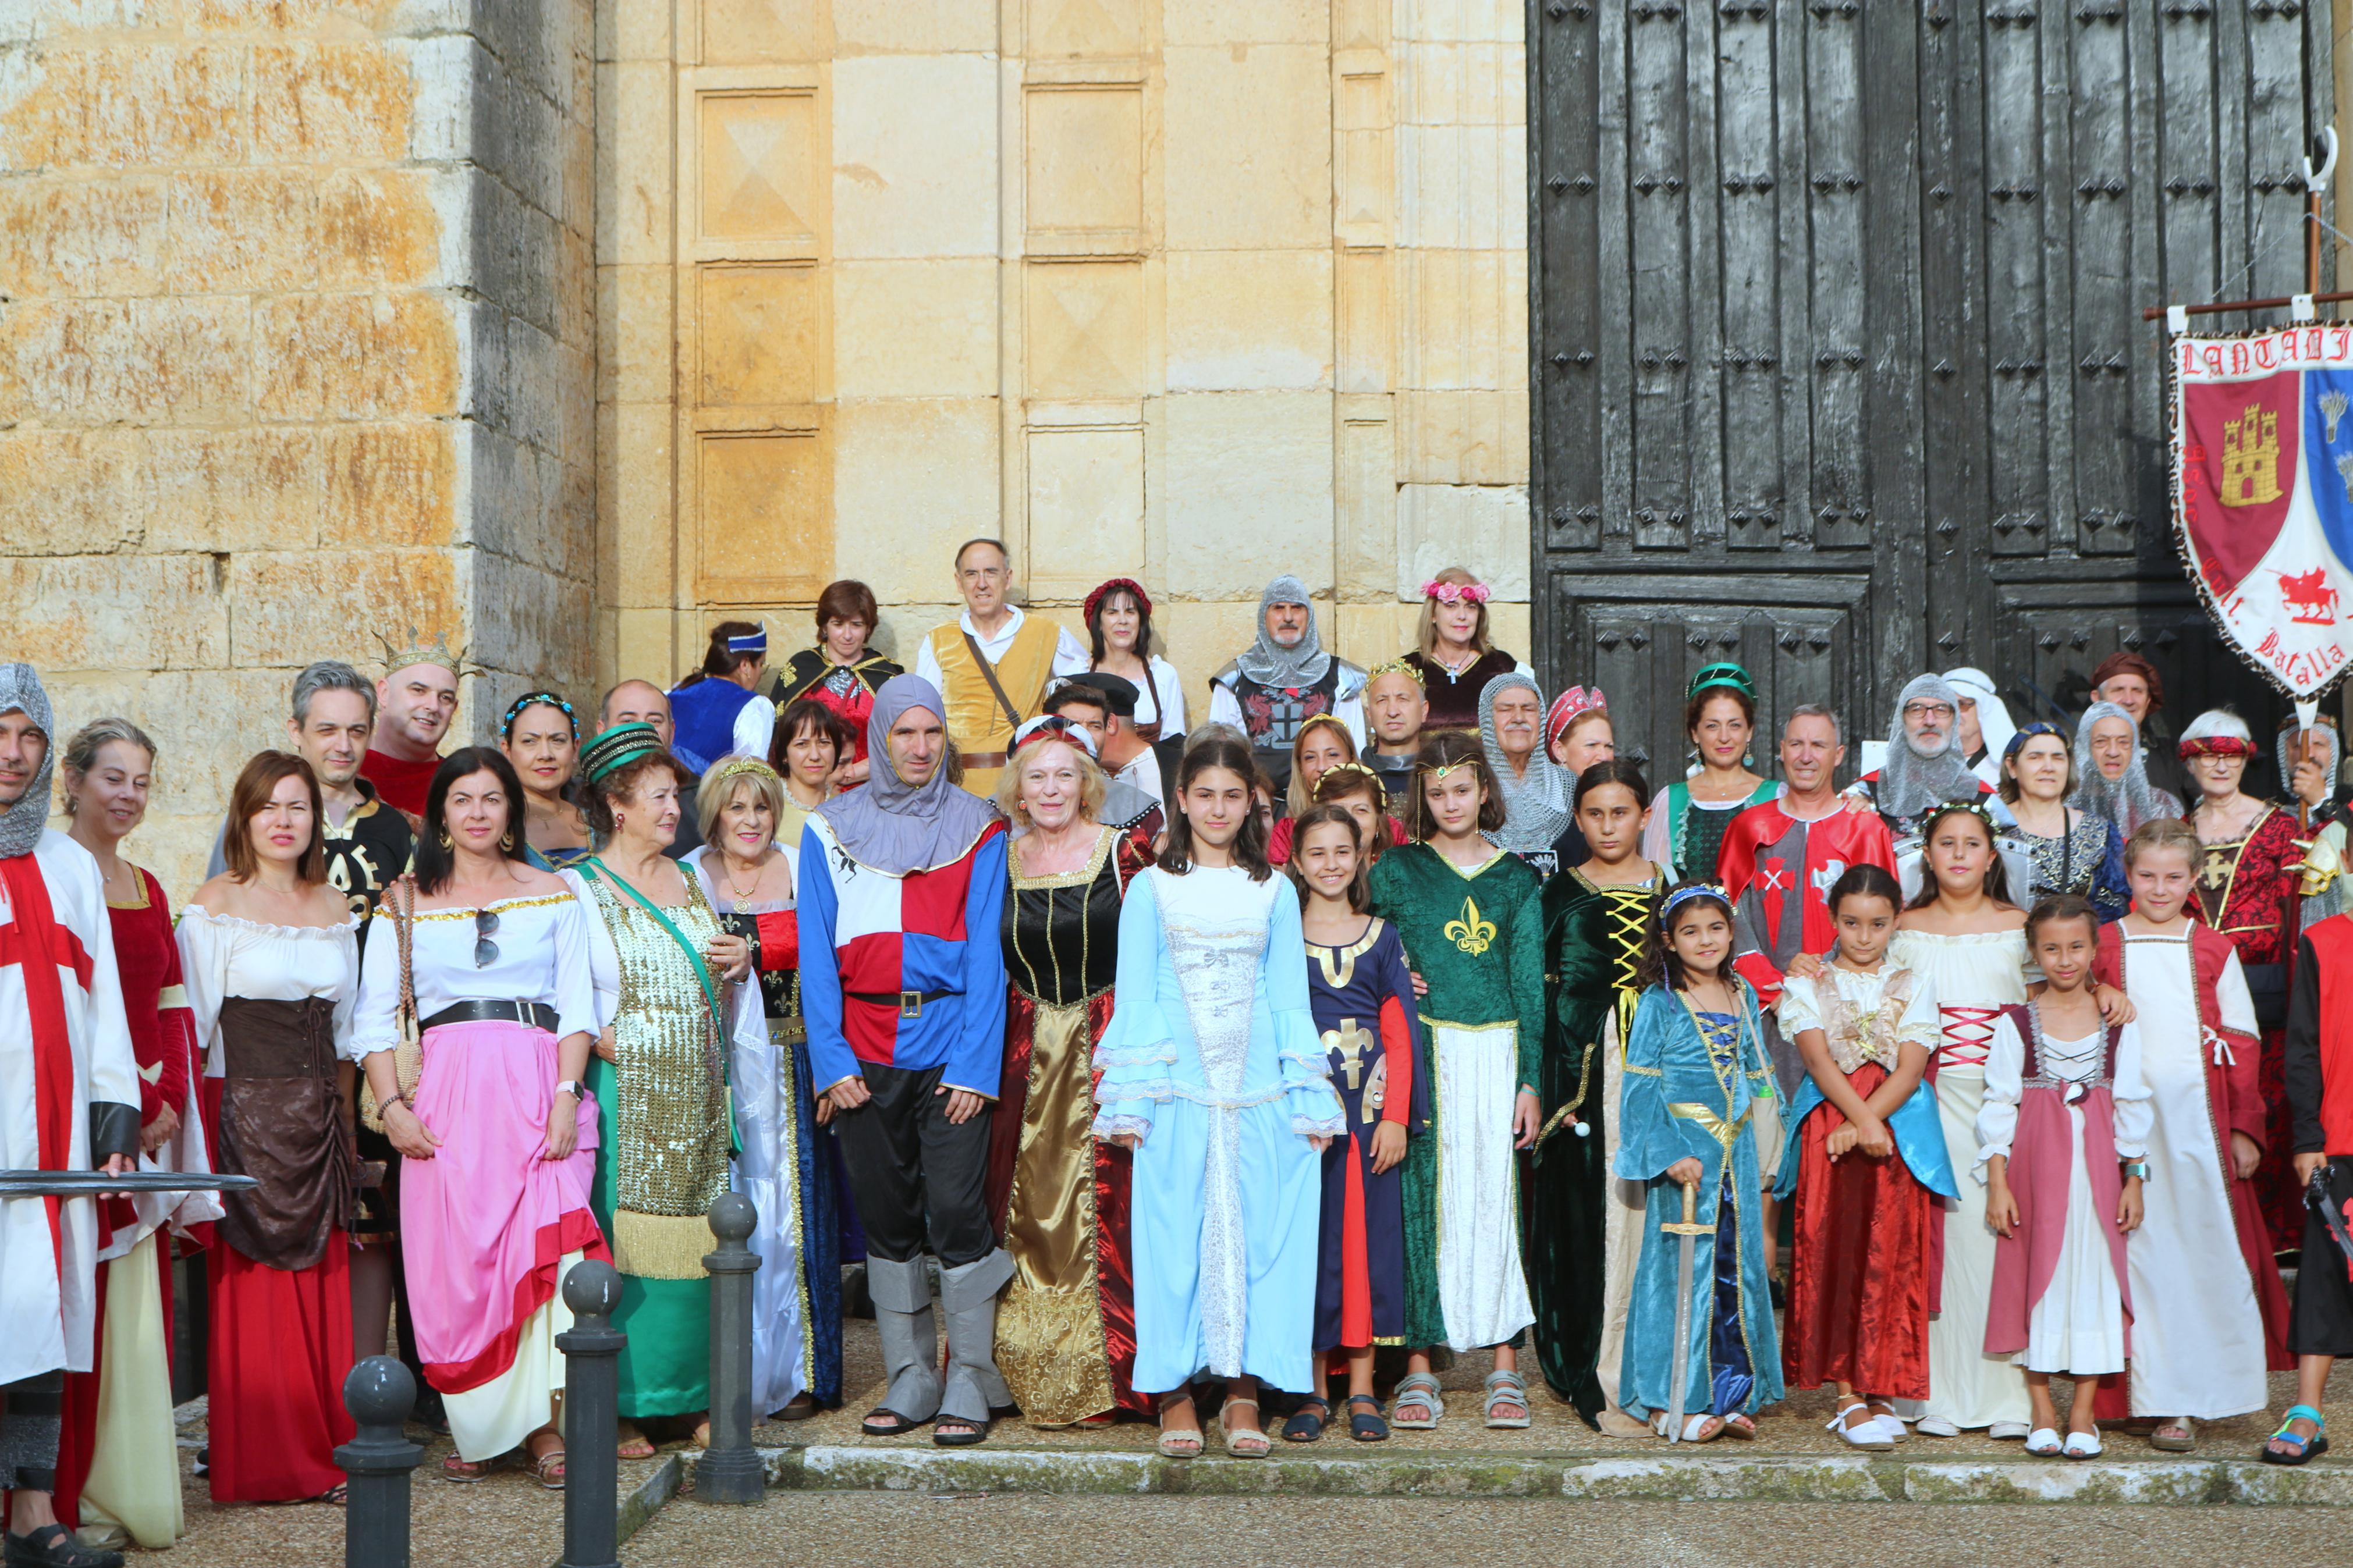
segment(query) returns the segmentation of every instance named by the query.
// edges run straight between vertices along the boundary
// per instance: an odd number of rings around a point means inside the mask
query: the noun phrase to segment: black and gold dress
[[[1018,838],[1009,850],[1010,894],[1004,905],[1000,932],[1009,984],[1004,1076],[995,1119],[987,1195],[1017,1271],[997,1309],[997,1365],[1030,1424],[1063,1426],[1124,1409],[1148,1414],[1153,1404],[1132,1386],[1136,1344],[1129,1230],[1130,1152],[1093,1136],[1093,1049],[1112,1016],[1122,901],[1128,882],[1151,858],[1129,836],[1105,826],[1086,865],[1067,874],[1026,877]]]

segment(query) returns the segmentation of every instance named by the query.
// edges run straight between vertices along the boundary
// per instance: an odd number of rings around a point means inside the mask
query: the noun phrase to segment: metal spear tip
[[[756,1228],[757,1217],[755,1206],[747,1195],[731,1191],[721,1194],[714,1201],[709,1212],[708,1223],[714,1236],[723,1243],[747,1241]]]
[[[359,1361],[348,1373],[343,1389],[346,1408],[357,1426],[400,1428],[416,1405],[417,1389],[414,1375],[397,1359],[377,1354]]]
[[[563,1287],[564,1301],[575,1317],[599,1316],[608,1318],[617,1310],[622,1297],[622,1279],[617,1269],[600,1259],[587,1259],[575,1266],[565,1277]]]

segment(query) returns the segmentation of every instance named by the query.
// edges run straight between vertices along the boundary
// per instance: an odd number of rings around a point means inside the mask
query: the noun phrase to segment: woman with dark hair
[[[2037,721],[2013,731],[1998,759],[2000,798],[2010,807],[2016,827],[2008,837],[2024,855],[2032,883],[2022,894],[2031,902],[2059,892],[2088,896],[2103,922],[2122,917],[2131,902],[2124,867],[2122,837],[2117,826],[2098,815],[2066,804],[2076,784],[2068,739],[2057,726]]]
[[[1164,1456],[1198,1457],[1203,1440],[1190,1390],[1198,1374],[1228,1380],[1219,1429],[1229,1456],[1262,1458],[1271,1447],[1258,1416],[1258,1384],[1310,1389],[1322,1152],[1344,1127],[1310,1008],[1298,900],[1286,880],[1272,874],[1252,804],[1253,754],[1238,740],[1212,736],[1191,746],[1179,771],[1175,816],[1161,860],[1131,881],[1122,909],[1113,1015],[1097,1047],[1094,1134],[1134,1151],[1132,1207],[1136,1339],[1134,1388],[1158,1396]]]
[[[1108,579],[1086,595],[1082,614],[1091,641],[1089,669],[1121,676],[1136,688],[1137,702],[1132,726],[1145,742],[1186,732],[1186,705],[1178,672],[1168,660],[1150,653],[1152,602],[1141,585],[1131,578]]]
[[[868,643],[879,625],[879,607],[870,588],[858,580],[838,580],[828,584],[818,596],[814,614],[818,638],[815,646],[797,651],[787,662],[776,688],[776,707],[780,717],[798,700],[815,700],[831,710],[841,722],[845,762],[832,782],[835,789],[853,788],[866,781],[868,765],[865,734],[876,691],[890,679],[904,672],[902,667],[872,650]],[[776,756],[770,753],[771,765],[789,780],[793,775]]]
[[[343,1382],[353,1361],[348,1234],[353,1215],[356,1171],[337,1077],[348,1048],[359,972],[354,920],[343,895],[327,883],[320,788],[307,762],[271,751],[248,761],[233,788],[224,873],[205,884],[183,910],[176,932],[193,1028],[206,1056],[202,1096],[217,1170],[259,1178],[259,1189],[225,1194],[210,1259],[209,1478],[215,1501],[340,1500],[344,1486],[332,1450],[354,1432],[343,1401]]]
[[[589,963],[599,1034],[586,1076],[600,1129],[591,1204],[624,1285],[614,1323],[630,1336],[619,1362],[620,1457],[649,1458],[654,1449],[638,1421],[680,1416],[700,1436],[708,1426],[710,1290],[702,1258],[711,1247],[707,1211],[730,1181],[730,1058],[770,1048],[759,987],[749,977],[749,942],[723,930],[699,881],[668,856],[687,779],[649,723],[615,725],[592,739],[582,752],[583,801],[599,851],[561,874],[587,912]]]
[[[572,1321],[558,1294],[562,1274],[584,1257],[610,1257],[587,1202],[598,1131],[595,1108],[583,1110],[584,1077],[596,1026],[585,911],[558,875],[531,866],[521,824],[527,796],[506,755],[489,747],[464,747],[443,760],[429,787],[412,875],[395,884],[378,907],[364,959],[353,1037],[385,1132],[403,1159],[402,1250],[420,1359],[443,1401],[458,1451],[442,1461],[445,1479],[480,1480],[501,1455],[522,1447],[543,1486],[563,1485],[564,1443],[557,1419],[565,1367],[553,1342]],[[409,1062],[401,1060],[409,1028],[420,1035]]]
[[[777,814],[776,842],[797,873],[798,854],[807,817],[840,789],[842,773],[854,764],[845,761],[854,750],[849,727],[834,706],[805,695],[781,707],[767,763],[782,782],[783,804]]]
[[[1435,1270],[1436,1290],[1409,1293],[1409,1375],[1398,1385],[1395,1423],[1407,1430],[1434,1426],[1444,1411],[1431,1371],[1430,1347],[1442,1343],[1456,1352],[1495,1346],[1495,1370],[1485,1382],[1484,1417],[1489,1427],[1525,1427],[1531,1423],[1525,1386],[1511,1341],[1534,1321],[1518,1234],[1514,1150],[1532,1146],[1537,1134],[1545,963],[1540,879],[1525,860],[1490,842],[1505,822],[1501,789],[1475,736],[1446,730],[1424,740],[1417,774],[1425,841],[1392,849],[1372,870],[1373,912],[1394,923],[1428,992],[1421,1009],[1430,1041],[1435,1136],[1413,1142],[1404,1178],[1409,1228],[1434,1215],[1435,1243],[1411,1267]],[[1434,1299],[1439,1311],[1415,1310]]]
[[[1686,689],[1685,729],[1700,763],[1694,772],[1662,787],[1651,803],[1643,847],[1646,858],[1667,868],[1672,879],[1716,879],[1722,845],[1732,820],[1743,808],[1774,799],[1779,786],[1756,773],[1747,763],[1757,712],[1754,682],[1741,665],[1726,661],[1708,665],[1695,673]]]
[[[768,698],[755,694],[767,670],[767,639],[765,623],[728,620],[712,626],[702,665],[667,694],[672,722],[670,750],[696,778],[729,755],[767,756],[777,709]]]
[[[585,816],[570,797],[578,755],[578,726],[572,704],[551,691],[532,691],[517,699],[503,714],[500,728],[500,748],[521,783],[524,858],[536,869],[552,872],[575,863],[591,851]]]

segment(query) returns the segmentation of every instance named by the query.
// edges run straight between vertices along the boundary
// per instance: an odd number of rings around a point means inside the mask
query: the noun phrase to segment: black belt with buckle
[[[846,993],[849,999],[880,1006],[895,1007],[901,1018],[919,1018],[923,1005],[960,993],[944,989],[925,992],[903,991],[892,993]]]
[[[554,1008],[540,1002],[477,999],[456,1002],[421,1021],[420,1029],[427,1030],[448,1025],[479,1022],[515,1022],[553,1034],[558,1033],[559,1016]]]

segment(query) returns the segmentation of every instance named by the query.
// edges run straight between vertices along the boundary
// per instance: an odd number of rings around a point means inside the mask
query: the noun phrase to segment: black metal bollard
[[[563,1283],[564,1300],[575,1318],[575,1327],[557,1336],[556,1343],[566,1358],[566,1384],[564,1404],[566,1467],[564,1554],[556,1568],[617,1568],[617,1357],[628,1337],[609,1322],[622,1298],[622,1279],[611,1264],[591,1259],[574,1266]]]
[[[759,1501],[765,1492],[765,1468],[751,1441],[754,1278],[763,1260],[745,1245],[758,1222],[754,1205],[742,1194],[728,1191],[713,1201],[708,1221],[719,1245],[702,1259],[712,1279],[710,1444],[695,1467],[695,1498],[708,1503],[747,1504]]]
[[[336,1447],[333,1458],[347,1475],[345,1568],[408,1568],[411,1561],[410,1525],[411,1475],[423,1458],[425,1448],[406,1439],[403,1426],[417,1397],[414,1375],[396,1359],[379,1354],[361,1360],[346,1377],[343,1401],[358,1429],[353,1440]]]

